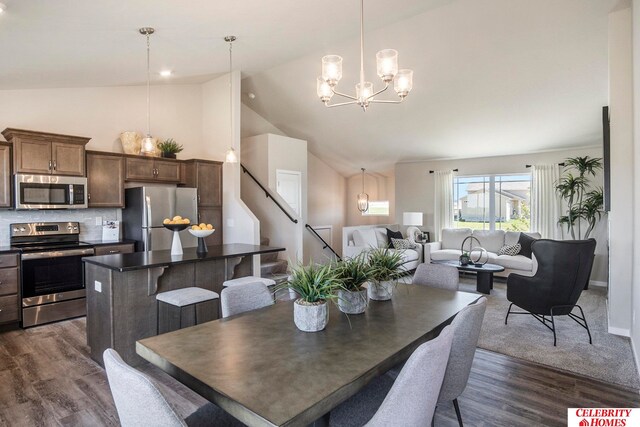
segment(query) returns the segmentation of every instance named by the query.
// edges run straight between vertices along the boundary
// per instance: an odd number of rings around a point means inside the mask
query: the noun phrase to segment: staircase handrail
[[[241,167],[244,173],[246,173],[264,192],[267,198],[270,198],[278,207],[292,222],[297,224],[298,220],[291,215],[273,196],[268,189],[263,186],[251,173],[245,166],[241,164]]]
[[[313,227],[308,224],[305,224],[305,227],[314,235],[324,244],[323,249],[322,247],[323,250],[328,248],[336,257],[340,262],[342,259],[338,254],[317,232]]]

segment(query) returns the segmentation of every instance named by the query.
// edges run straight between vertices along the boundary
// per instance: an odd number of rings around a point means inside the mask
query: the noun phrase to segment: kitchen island
[[[87,301],[87,342],[91,350],[91,357],[103,366],[102,353],[106,348],[115,348],[126,362],[135,366],[144,361],[135,352],[135,342],[140,339],[157,335],[166,330],[175,329],[179,322],[183,327],[194,323],[196,308],[199,323],[218,318],[219,301],[212,301],[181,310],[162,304],[159,309],[156,300],[156,293],[195,286],[220,293],[225,280],[253,274],[253,257],[261,254],[282,251],[286,248],[242,244],[210,245],[207,254],[197,254],[195,248],[185,248],[182,256],[172,256],[169,250],[98,256],[84,258]]]

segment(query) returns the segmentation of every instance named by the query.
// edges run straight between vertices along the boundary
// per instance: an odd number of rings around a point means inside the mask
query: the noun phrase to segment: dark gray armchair
[[[538,268],[536,274],[532,277],[513,274],[509,275],[507,282],[507,299],[511,302],[505,321],[506,325],[510,314],[530,314],[553,332],[555,347],[556,343],[556,332],[554,316],[568,315],[581,326],[586,329],[589,336],[589,342],[592,343],[591,335],[582,309],[577,302],[583,290],[588,285],[594,260],[596,243],[594,239],[574,241],[560,241],[541,239],[532,243],[532,251],[538,262]],[[511,311],[513,304],[526,311],[522,312]],[[580,312],[580,317],[572,312],[574,308],[578,308]]]

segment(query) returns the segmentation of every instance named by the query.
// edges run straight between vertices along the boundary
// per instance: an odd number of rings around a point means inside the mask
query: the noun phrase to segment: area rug
[[[609,334],[607,330],[606,307],[606,289],[593,287],[583,292],[578,303],[582,306],[592,334],[593,344],[589,344],[587,331],[566,316],[556,317],[557,346],[553,347],[553,333],[530,315],[510,315],[507,326],[504,322],[509,303],[506,298],[506,282],[496,280],[494,288],[488,298],[488,304],[479,340],[478,347],[500,353],[589,377],[639,390],[640,382],[634,361],[629,338]],[[475,278],[461,277],[461,291],[475,292]]]

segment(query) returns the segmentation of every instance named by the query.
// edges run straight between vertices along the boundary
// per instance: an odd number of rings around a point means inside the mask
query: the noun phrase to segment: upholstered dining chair
[[[438,337],[419,346],[409,358],[379,407],[366,426],[371,427],[406,426],[429,426],[432,420],[443,380],[451,348],[453,337],[453,328],[448,326],[441,331]],[[366,403],[377,400],[375,395],[385,392],[384,382],[381,387],[374,379],[372,387],[367,387],[358,394],[344,402],[332,411],[330,415],[330,425],[354,425],[353,420],[354,415],[363,416],[363,412],[369,410],[367,416],[372,412]],[[381,378],[391,384],[391,379],[383,374]]]
[[[507,284],[507,300],[511,303],[504,321],[506,326],[510,314],[530,314],[542,324],[553,332],[554,346],[556,346],[556,330],[554,316],[567,315],[587,331],[590,345],[592,340],[589,328],[583,310],[577,303],[582,292],[588,285],[595,256],[596,241],[592,239],[585,240],[563,241],[540,239],[532,243],[531,248],[538,262],[538,267],[535,275],[531,277],[515,274],[508,275]],[[513,304],[526,311],[512,311]],[[574,308],[578,308],[580,315],[572,313]]]
[[[424,285],[436,288],[452,290],[459,290],[459,272],[457,268],[449,265],[439,264],[429,264],[423,263],[418,265],[414,274],[412,284]]]
[[[120,422],[123,427],[135,427],[149,425],[168,427],[199,426],[222,426],[239,427],[244,425],[218,407],[211,403],[204,404],[184,420],[178,415],[151,379],[147,376],[125,363],[114,349],[106,349],[103,354],[103,358],[110,388],[112,393]]]
[[[468,381],[487,305],[487,298],[482,297],[473,304],[466,307],[457,314],[451,325],[453,329],[453,342],[442,386],[438,400],[438,404],[452,401],[460,427],[463,427],[462,417],[457,399],[465,389]]]
[[[224,288],[221,293],[221,309],[223,318],[253,310],[268,306],[274,303],[273,297],[265,284],[259,282],[231,286]]]

